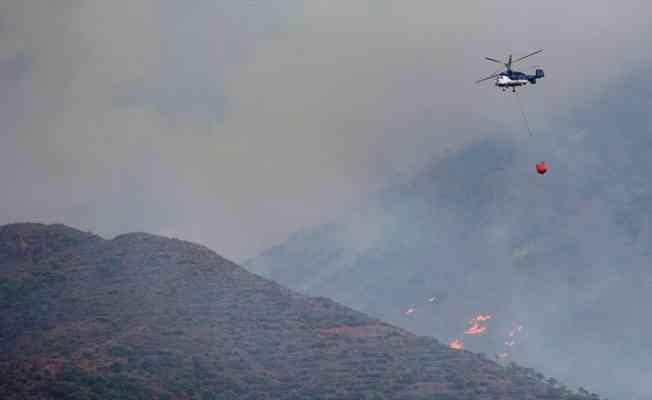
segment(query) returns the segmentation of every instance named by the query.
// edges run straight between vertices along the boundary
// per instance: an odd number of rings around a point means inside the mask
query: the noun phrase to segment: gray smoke
[[[646,334],[652,327],[647,316],[652,280],[650,273],[650,225],[652,184],[647,168],[652,150],[652,122],[649,112],[652,86],[635,81],[636,77],[649,75],[650,67],[640,69],[554,122],[531,138],[518,131],[501,131],[433,162],[413,178],[402,178],[376,194],[352,216],[323,227],[298,233],[285,244],[271,249],[248,264],[251,269],[309,294],[327,296],[424,335],[432,335],[445,342],[461,337],[469,349],[493,354],[508,350],[517,362],[530,366],[575,388],[581,385],[611,398],[650,399],[652,395],[650,360],[652,341]],[[467,320],[478,313],[492,314],[487,332],[477,337],[462,336]],[[524,331],[508,349],[504,344],[514,323],[524,325]],[[550,170],[543,178],[535,173],[533,164],[542,158],[549,162]],[[413,307],[417,310],[406,317],[405,310]],[[428,301],[433,295],[439,300],[434,305]],[[611,93],[627,93],[619,99]]]
[[[128,231],[147,231],[201,242],[232,258],[243,258],[282,240],[292,231],[342,214],[371,190],[379,188],[393,175],[415,173],[433,157],[506,126],[520,126],[507,99],[497,98],[490,85],[478,87],[471,82],[492,72],[495,66],[481,59],[485,56],[499,57],[545,48],[543,55],[522,65],[542,64],[548,76],[527,101],[537,112],[532,122],[537,130],[558,113],[590,96],[603,82],[619,78],[631,65],[648,59],[643,49],[650,32],[648,2],[564,1],[444,4],[433,2],[339,1],[319,2],[199,1],[185,2],[141,0],[122,2],[11,0],[0,4],[0,116],[3,126],[0,142],[0,181],[5,189],[0,221],[63,222],[109,236]]]

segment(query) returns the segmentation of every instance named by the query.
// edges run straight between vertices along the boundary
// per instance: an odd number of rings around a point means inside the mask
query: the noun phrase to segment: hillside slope
[[[434,398],[441,399],[547,399],[580,398],[532,370],[516,366],[504,367],[471,352],[452,350],[433,339],[419,337],[328,300],[300,295],[248,272],[200,245],[139,233],[127,234],[108,240],[61,225],[17,224],[0,227],[0,396],[4,399],[88,398],[151,399],[417,399]]]

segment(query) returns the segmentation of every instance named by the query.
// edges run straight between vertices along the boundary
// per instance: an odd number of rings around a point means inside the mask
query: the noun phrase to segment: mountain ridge
[[[54,225],[14,225],[0,228],[0,255],[0,394],[9,399],[28,397],[37,399],[60,398],[188,399],[193,398],[247,399],[423,399],[435,396],[442,399],[500,399],[513,396],[526,399],[581,399],[589,396],[576,394],[532,370],[515,365],[504,367],[471,352],[452,350],[432,338],[421,337],[321,297],[307,297],[247,271],[200,245],[141,233],[116,236],[111,240]],[[30,242],[21,255],[16,255],[15,243]],[[29,246],[49,251],[34,253]]]

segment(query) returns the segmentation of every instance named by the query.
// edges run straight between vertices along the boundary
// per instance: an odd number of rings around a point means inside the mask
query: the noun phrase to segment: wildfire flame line
[[[467,322],[470,326],[463,333],[470,335],[475,335],[483,333],[487,330],[487,326],[480,324],[487,321],[492,317],[489,315],[478,314]],[[454,339],[448,344],[451,349],[459,350],[463,348],[464,344],[460,339]]]
[[[485,322],[492,318],[488,315],[479,314],[473,318],[468,322],[470,325],[464,333],[470,335],[475,335],[483,333],[487,330],[487,325],[481,325],[480,322]]]

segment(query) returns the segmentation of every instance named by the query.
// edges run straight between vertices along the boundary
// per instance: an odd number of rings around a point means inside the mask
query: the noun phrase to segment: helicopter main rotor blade
[[[539,53],[543,51],[543,49],[536,51],[525,56],[519,58],[513,61],[512,60],[512,64],[517,62],[534,55]]]
[[[500,73],[496,73],[484,78],[479,80],[475,82],[476,84],[482,82],[496,77],[500,75]]]
[[[504,62],[498,60],[493,58],[487,57],[485,57],[486,60],[490,61],[504,65]]]

